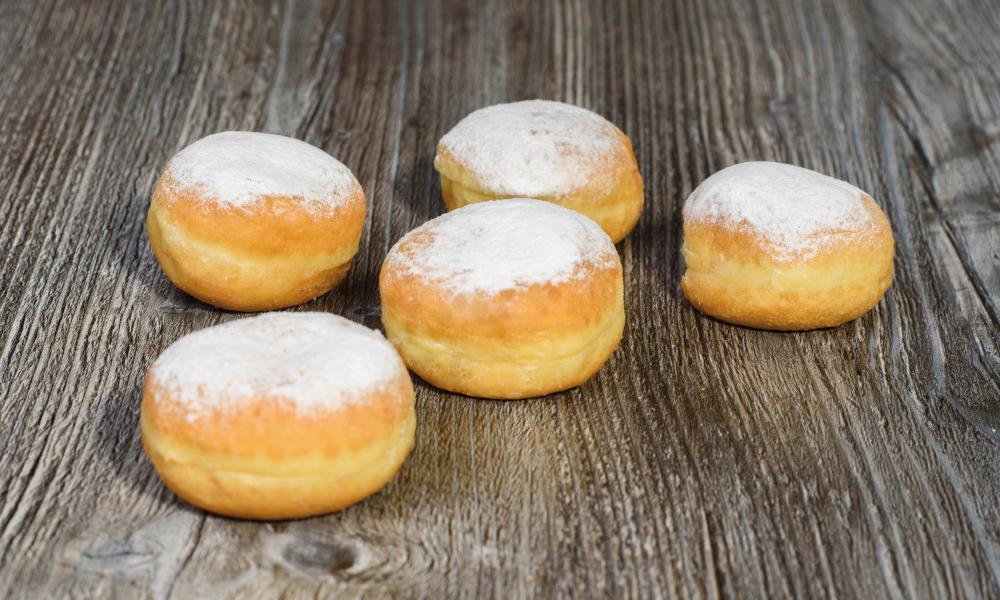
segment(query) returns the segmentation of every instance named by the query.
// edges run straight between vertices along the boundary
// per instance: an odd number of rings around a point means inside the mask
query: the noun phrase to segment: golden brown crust
[[[500,292],[496,294],[468,293],[457,295],[416,274],[400,272],[384,265],[380,274],[380,287],[383,305],[403,315],[413,329],[432,332],[437,336],[459,339],[470,336],[490,338],[499,342],[531,342],[544,340],[547,336],[572,333],[601,321],[621,290],[622,272],[620,265],[598,269],[588,266],[580,268],[576,276],[565,282],[525,286]]]
[[[608,268],[583,267],[572,280],[554,284],[537,284],[494,294],[468,293],[456,295],[413,273],[401,273],[384,264],[380,277],[383,322],[388,336],[413,371],[435,386],[473,396],[512,399],[539,396],[579,385],[600,369],[618,345],[624,326],[623,286],[620,263]]]
[[[297,198],[275,196],[263,198],[253,206],[229,209],[201,198],[194,189],[180,189],[165,172],[157,184],[147,217],[147,230],[154,253],[169,279],[180,288],[203,301],[229,310],[246,311],[268,310],[296,305],[329,291],[346,275],[358,246],[366,212],[365,197],[359,185],[335,211],[305,207]]]
[[[194,420],[186,419],[186,412],[151,375],[147,375],[143,395],[141,422],[143,444],[166,485],[185,500],[209,511],[232,516],[257,519],[299,518],[341,509],[379,490],[396,472],[412,446],[415,421],[412,384],[405,372],[383,389],[366,394],[365,400],[328,413],[301,415],[281,403],[265,397]]]
[[[643,184],[632,148],[631,140],[623,133],[618,131],[620,143],[618,152],[608,153],[588,171],[579,173],[580,181],[574,189],[553,196],[528,196],[536,199],[548,201],[576,211],[587,216],[599,224],[615,243],[621,241],[633,229],[641,214],[643,206]],[[520,194],[502,194],[490,188],[489,183],[482,175],[470,170],[466,164],[440,143],[434,162],[435,168],[441,174],[442,194],[446,205],[450,211],[475,202],[524,196]]]
[[[870,198],[864,198],[865,206],[874,223],[873,227],[848,235],[831,236],[820,252],[809,258],[791,262],[776,260],[769,241],[750,231],[740,230],[709,222],[685,222],[683,252],[687,268],[681,282],[682,290],[690,302],[701,311],[723,321],[755,328],[782,330],[804,330],[836,326],[858,318],[875,306],[892,283],[894,242],[890,226],[883,212]]]

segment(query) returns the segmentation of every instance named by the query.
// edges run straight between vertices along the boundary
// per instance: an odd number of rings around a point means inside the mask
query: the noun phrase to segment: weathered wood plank
[[[538,596],[837,596],[984,597],[1000,595],[1000,254],[1000,42],[1000,7],[988,0],[895,3],[810,1],[438,2],[133,3],[0,2],[0,549],[0,597]],[[431,163],[436,139],[466,113],[485,104],[534,97],[568,100],[604,113],[633,137],[647,189],[646,213],[623,245],[629,322],[622,348],[592,382],[551,398],[512,403],[474,401],[418,385],[419,438],[412,457],[384,492],[340,514],[296,522],[256,524],[208,516],[179,502],[159,484],[137,441],[138,395],[144,369],[173,339],[232,317],[182,295],[163,278],[147,246],[142,219],[160,165],[175,151],[206,133],[231,127],[292,134],[329,150],[354,170],[367,192],[371,211],[359,257],[344,285],[302,308],[337,312],[373,327],[378,325],[377,269],[394,240],[443,209]],[[786,335],[731,327],[700,316],[680,297],[680,206],[685,196],[711,171],[747,158],[785,160],[844,177],[871,191],[887,210],[897,235],[896,285],[872,314],[835,330]]]

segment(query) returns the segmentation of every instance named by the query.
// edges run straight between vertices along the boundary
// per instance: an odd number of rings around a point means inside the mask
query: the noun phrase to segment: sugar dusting
[[[440,140],[439,149],[445,149],[475,176],[484,191],[504,195],[534,197],[554,197],[572,192],[585,180],[587,172],[607,161],[607,155],[622,152],[619,130],[604,118],[586,109],[555,101],[531,100],[486,107],[470,113]]]
[[[763,237],[770,246],[775,260],[785,262],[812,257],[842,235],[852,235],[869,230],[874,224],[862,200],[867,194],[851,184],[801,167],[776,162],[745,162],[722,169],[709,177],[688,197],[683,209],[684,220],[710,222],[734,229],[747,228]]]
[[[577,212],[546,202],[527,199],[511,199],[475,203],[433,219],[403,237],[390,251],[386,259],[387,265],[401,272],[418,275],[456,293],[495,293],[528,285],[564,282],[580,275],[580,266],[591,265],[598,269],[621,264],[612,241],[595,222]]]
[[[153,364],[149,374],[180,404],[189,420],[194,421],[216,410],[243,404],[265,396],[285,403],[301,414],[333,411],[359,401],[364,393],[388,383],[402,372],[402,363],[395,350],[381,334],[341,317],[326,313],[284,313],[276,312],[233,321],[186,335],[167,348]]]
[[[350,197],[359,184],[349,169],[324,151],[300,140],[283,136],[263,133],[230,131],[210,135],[187,146],[171,159],[167,166],[167,172],[181,189],[194,188],[207,200],[218,204],[236,208],[252,205],[264,196],[279,195],[299,198],[308,206],[319,208],[335,208]]]

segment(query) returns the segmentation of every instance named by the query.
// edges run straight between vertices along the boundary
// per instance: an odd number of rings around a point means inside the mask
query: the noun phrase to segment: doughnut
[[[254,132],[223,132],[205,137],[184,148],[167,163],[156,185],[147,216],[147,230],[154,254],[168,278],[180,289],[209,304],[233,311],[263,311],[301,304],[331,290],[347,273],[358,246],[367,207],[361,186],[348,168],[315,146],[288,137]]]
[[[877,304],[893,281],[894,238],[886,216],[870,195],[850,184],[798,166],[772,162],[746,162],[726,168],[708,177],[687,199],[683,208],[683,256],[687,267],[680,283],[684,294],[695,308],[722,321],[760,329],[804,330],[837,326],[862,316]]]
[[[631,231],[639,218],[643,205],[643,184],[629,138],[610,122],[588,110],[560,102],[533,100],[490,106],[472,112],[441,138],[433,164],[441,177],[442,196],[449,210],[485,200],[518,197],[545,200],[579,212],[593,219],[617,243]]]
[[[169,346],[148,369],[144,384],[140,416],[141,440],[163,483],[188,503],[213,513],[248,519],[288,519],[312,516],[342,509],[378,491],[394,476],[412,447],[415,427],[414,394],[411,380],[395,349],[379,333],[335,315],[323,313],[270,313],[236,320],[188,334]]]
[[[580,385],[600,369],[621,341],[625,321],[622,265],[612,241],[593,221],[575,212],[547,202],[530,199],[510,199],[475,203],[432,220],[405,235],[389,252],[380,271],[382,319],[388,339],[396,346],[409,368],[431,385],[450,391],[483,398],[514,399],[541,396]]]

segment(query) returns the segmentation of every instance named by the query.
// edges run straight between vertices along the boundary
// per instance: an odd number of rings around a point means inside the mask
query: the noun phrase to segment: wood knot
[[[285,546],[282,552],[282,558],[291,565],[306,572],[321,574],[335,574],[352,569],[357,559],[357,553],[354,547],[344,543],[297,539]]]
[[[84,570],[98,572],[119,572],[137,569],[155,561],[161,555],[163,548],[158,543],[139,540],[128,540],[112,539],[92,545],[81,553],[78,566]]]
[[[792,98],[776,98],[770,100],[768,104],[768,111],[774,116],[781,115],[795,111],[798,109],[798,101]]]

